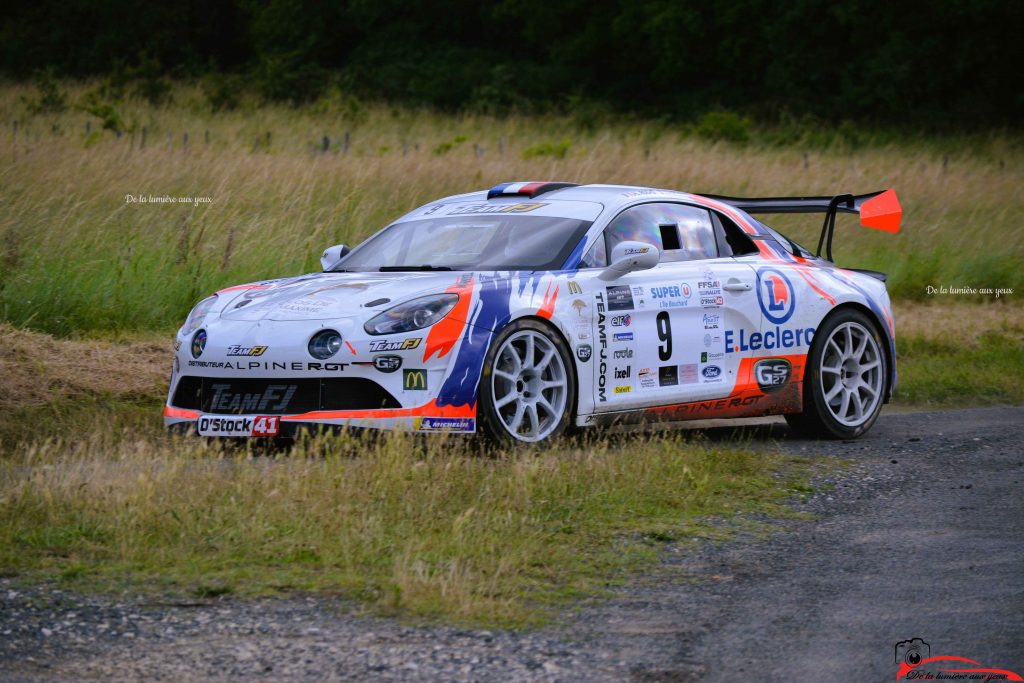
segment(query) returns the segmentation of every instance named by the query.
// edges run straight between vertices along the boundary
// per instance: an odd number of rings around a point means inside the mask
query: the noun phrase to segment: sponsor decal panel
[[[651,299],[658,302],[659,308],[687,307],[692,294],[692,287],[686,282],[679,284],[675,284],[655,286],[650,287]]]
[[[459,417],[419,417],[415,419],[415,428],[417,431],[438,432],[465,432],[463,433],[475,432],[475,418]]]
[[[757,291],[758,301],[762,312],[766,319],[776,325],[781,325],[787,322],[794,312],[796,303],[795,291],[789,278],[779,269],[770,267],[760,269],[757,274]]]
[[[631,331],[627,333],[614,333],[613,338],[616,342],[630,341],[634,341],[634,335]]]
[[[297,313],[318,313],[324,310],[330,302],[326,299],[321,299],[306,297],[296,299],[282,303],[278,306],[278,310]],[[250,302],[244,299],[235,305],[235,308],[239,308]]]
[[[716,365],[708,365],[701,370],[701,374],[706,382],[722,381],[722,371],[720,367]]]
[[[344,372],[350,363],[326,362],[270,361],[207,361],[191,360],[187,362],[190,367],[239,371],[243,372],[255,370],[269,370],[329,372]]]
[[[691,363],[689,364],[684,364],[679,366],[679,380],[680,384],[693,384],[698,382],[698,369],[696,363]]]
[[[670,366],[663,366],[659,368],[658,377],[659,386],[675,386],[679,384],[679,368],[674,365]]]
[[[261,356],[266,352],[269,347],[265,346],[247,346],[233,345],[227,347],[227,356],[239,356],[256,357]]]
[[[615,379],[629,379],[631,376],[631,372],[632,368],[629,366],[621,369],[617,367],[614,370],[614,375]]]
[[[753,368],[753,373],[759,387],[764,393],[770,393],[781,389],[789,380],[792,370],[792,366],[788,360],[779,358],[768,358],[757,361]]]
[[[639,385],[641,389],[651,389],[659,387],[658,374],[649,368],[641,368],[638,372]]]
[[[711,313],[705,312],[702,317],[703,326],[706,331],[716,330],[720,329],[722,315],[719,313]]]
[[[401,368],[403,362],[401,356],[388,355],[386,356],[379,356],[373,359],[374,367],[381,372],[390,374]]]
[[[418,348],[422,340],[421,336],[402,340],[380,340],[370,342],[370,352],[388,352],[412,350]]]
[[[412,390],[423,391],[427,390],[427,371],[423,369],[407,369],[403,371],[403,389],[408,391]]]
[[[645,308],[646,304],[645,286],[632,286],[631,290],[634,300],[635,307],[639,309]]]
[[[611,321],[611,325],[614,327],[629,327],[632,321],[631,315],[626,314],[622,315],[612,316]]]
[[[634,302],[630,286],[621,285],[623,286],[611,286],[606,288],[607,296],[607,311],[620,311],[633,310],[634,306]]]
[[[755,351],[763,348],[767,350],[787,348],[796,348],[810,345],[816,328],[810,327],[802,327],[790,328],[776,327],[762,332],[750,332],[744,329],[734,330],[726,330],[724,336],[726,353]]]
[[[755,405],[764,397],[760,394],[750,396],[726,398],[675,405],[664,410],[654,409],[659,413],[667,414],[677,417],[701,415],[706,413],[719,414],[723,411],[730,411]]]
[[[614,351],[613,356],[616,359],[630,359],[634,357],[634,350],[626,348],[628,349],[619,349]]]
[[[597,369],[598,373],[598,396],[599,402],[607,402],[607,339],[605,307],[604,296],[600,293],[596,293],[596,308],[598,315],[598,321],[597,325],[598,333],[598,356],[599,360]]]
[[[722,361],[724,358],[724,353],[720,352],[714,352],[702,351],[700,357],[700,363],[703,364],[711,362]]]
[[[510,205],[480,204],[474,204],[462,206],[456,205],[450,209],[441,213],[448,215],[472,214],[477,213],[524,213],[532,211],[548,205],[540,202],[528,203],[524,202]],[[446,205],[439,205],[443,207]]]
[[[197,423],[198,432],[201,436],[224,437],[277,436],[280,430],[280,416],[204,416],[200,417]]]
[[[632,392],[632,385],[620,385],[614,387],[614,394],[624,394]]]
[[[250,412],[286,412],[289,405],[299,386],[292,384],[269,384],[263,391],[248,393],[233,392],[229,384],[213,383],[210,388],[213,392],[210,411],[243,413]]]

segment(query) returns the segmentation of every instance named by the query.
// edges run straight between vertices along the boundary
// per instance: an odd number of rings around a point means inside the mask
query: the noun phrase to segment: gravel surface
[[[28,589],[8,579],[0,580],[0,680],[325,680],[494,681],[883,680],[895,676],[894,643],[919,636],[931,645],[931,654],[970,657],[985,666],[1024,670],[1024,407],[929,413],[886,413],[866,438],[848,443],[790,439],[786,427],[775,422],[753,428],[755,448],[778,448],[812,457],[840,457],[853,463],[817,480],[816,492],[793,507],[816,515],[814,521],[787,522],[768,538],[746,538],[726,542],[666,547],[661,565],[605,600],[582,606],[556,627],[528,633],[414,627],[392,620],[357,616],[351,606],[328,598],[196,601],[192,603],[73,595],[43,585]],[[735,438],[735,428],[709,428],[709,438]]]

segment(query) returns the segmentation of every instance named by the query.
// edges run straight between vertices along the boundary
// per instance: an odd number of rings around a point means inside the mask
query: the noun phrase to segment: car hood
[[[352,316],[364,312],[369,316],[415,296],[443,292],[456,283],[462,274],[448,271],[424,273],[319,273],[229,288],[218,293],[227,298],[220,315],[223,319],[241,321],[276,320],[322,320]]]

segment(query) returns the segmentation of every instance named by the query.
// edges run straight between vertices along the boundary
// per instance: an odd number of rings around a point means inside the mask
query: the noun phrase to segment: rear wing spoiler
[[[899,231],[902,210],[894,189],[890,189],[862,195],[842,194],[834,196],[800,197],[743,198],[709,195],[704,196],[753,214],[816,213],[826,213],[817,250],[817,256],[821,257],[822,247],[826,246],[826,258],[832,262],[832,244],[836,216],[838,212],[858,214],[864,226],[895,233]]]

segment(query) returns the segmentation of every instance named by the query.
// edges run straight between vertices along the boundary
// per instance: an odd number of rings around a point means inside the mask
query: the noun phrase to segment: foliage
[[[715,111],[704,114],[695,125],[695,134],[702,138],[715,141],[722,140],[737,143],[744,143],[749,140],[752,123],[751,119],[737,115],[733,112],[723,111]]]
[[[1020,124],[1024,111],[1019,64],[1024,63],[1024,43],[1018,39],[1024,4],[999,0],[939,0],[922,9],[919,3],[841,3],[799,0],[781,6],[762,0],[727,0],[715,3],[666,3],[661,0],[486,3],[452,0],[410,4],[398,1],[327,3],[304,0],[203,0],[132,2],[125,0],[13,0],[0,23],[0,71],[21,78],[47,66],[72,77],[104,75],[120,64],[137,64],[144,53],[168,75],[193,75],[210,71],[247,72],[265,97],[288,102],[310,101],[331,84],[339,84],[362,97],[500,115],[555,107],[568,112],[575,96],[619,111],[691,121],[708,111],[729,110],[776,123],[792,115],[883,124],[969,129]],[[160,88],[143,93],[160,98]]]
[[[25,95],[21,98],[30,114],[59,113],[64,111],[67,107],[67,95],[61,88],[52,68],[36,71],[35,82],[38,93],[34,96]]]
[[[530,159],[540,157],[551,157],[557,159],[564,159],[568,153],[572,145],[571,140],[566,139],[556,142],[546,141],[528,147],[523,150],[522,155],[523,159]]]

